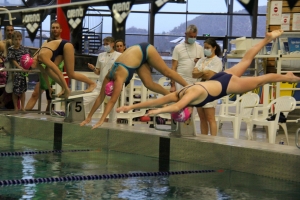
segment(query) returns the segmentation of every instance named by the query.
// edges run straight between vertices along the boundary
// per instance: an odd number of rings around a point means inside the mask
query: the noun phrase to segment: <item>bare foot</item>
[[[93,84],[89,85],[89,87],[83,92],[87,93],[92,92],[96,87],[97,85],[94,81]]]
[[[265,38],[270,42],[281,35],[284,31],[281,29],[277,29],[279,30],[275,30],[271,32],[267,32]]]
[[[288,82],[300,82],[300,77],[296,76],[291,72],[287,72],[286,75],[288,78]]]
[[[61,98],[65,98],[68,99],[68,96],[69,98],[71,92],[70,89],[64,90],[64,88],[61,92],[55,95],[51,95],[53,96]]]
[[[70,89],[69,89],[65,90],[65,91],[63,95],[64,98],[68,99],[68,97],[69,97],[71,92]]]
[[[53,95],[54,96],[59,97],[63,95],[65,91],[66,90],[62,89],[61,92],[57,93],[59,94]]]

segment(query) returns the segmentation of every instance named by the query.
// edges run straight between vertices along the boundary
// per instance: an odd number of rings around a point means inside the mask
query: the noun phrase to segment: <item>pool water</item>
[[[18,184],[0,187],[0,199],[97,199],[151,199],[155,200],[162,199],[299,199],[300,196],[299,183],[285,181],[243,173],[226,170],[223,172],[201,173],[178,175],[125,178],[101,180],[90,180],[58,182],[31,184]],[[0,181],[7,180],[14,180],[40,178],[74,176],[100,175],[107,174],[125,174],[137,172],[155,172],[159,171],[159,160],[155,158],[147,157],[139,155],[95,149],[89,149],[72,145],[63,146],[64,151],[60,153],[46,153],[16,156],[0,156]],[[20,137],[14,137],[1,135],[0,140],[0,153],[7,152],[30,152],[52,150],[54,145],[50,142]],[[208,170],[214,169],[207,166],[194,165],[186,163],[171,161],[169,167],[170,171],[201,170],[205,169]],[[69,150],[82,150],[80,151],[67,151]]]

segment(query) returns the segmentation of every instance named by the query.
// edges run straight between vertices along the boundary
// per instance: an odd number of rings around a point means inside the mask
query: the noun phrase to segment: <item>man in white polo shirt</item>
[[[182,76],[182,77],[187,83],[191,84],[197,81],[197,79],[192,78],[192,72],[194,68],[196,63],[199,59],[204,57],[204,54],[203,47],[196,42],[196,39],[198,31],[197,27],[194,25],[189,25],[186,30],[185,35],[185,41],[175,46],[172,57],[172,69]],[[181,84],[175,83],[172,79],[171,84],[171,92],[173,92],[182,88]]]

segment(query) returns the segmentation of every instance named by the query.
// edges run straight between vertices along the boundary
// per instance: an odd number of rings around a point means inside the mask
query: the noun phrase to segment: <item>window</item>
[[[225,0],[216,0],[210,1],[214,3],[209,3],[209,1],[190,0],[189,0],[188,1],[187,3],[188,7],[188,12],[193,12],[210,13],[226,13],[227,11],[227,7],[225,3]]]
[[[159,14],[159,13],[155,15],[155,29],[154,33],[157,34],[163,34],[176,35],[180,36],[184,35],[186,28],[185,24],[186,20],[186,15],[184,14]],[[173,19],[168,21],[166,24],[166,19]]]
[[[135,28],[137,32],[130,32],[128,33],[140,33],[145,34],[144,30],[146,30],[148,35],[149,19],[149,14],[147,13],[130,13],[127,18],[126,25],[126,29],[130,29],[130,31],[132,31],[133,28]]]
[[[198,30],[198,36],[202,36],[204,34],[209,34],[212,36],[225,36],[227,31],[227,16],[225,15],[188,15],[187,19],[188,23],[187,25],[193,24],[197,26]]]
[[[186,12],[186,7],[187,7],[186,3],[167,3],[158,11],[161,12]]]
[[[243,36],[247,37],[251,37],[252,27],[251,21],[250,20],[250,16],[233,16],[232,29],[232,36],[239,37]]]

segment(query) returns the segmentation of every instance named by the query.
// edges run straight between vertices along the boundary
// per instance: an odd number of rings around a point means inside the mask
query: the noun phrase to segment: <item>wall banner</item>
[[[43,20],[43,13],[45,13],[41,10],[37,10],[37,11],[26,12],[22,12],[22,23],[25,27],[28,33],[29,37],[31,40],[33,42],[36,36],[37,32],[40,27],[41,24]]]
[[[87,8],[87,6],[84,6],[80,5],[78,6],[74,6],[62,7],[62,9],[66,18],[67,21],[70,29],[72,33],[74,30],[78,30],[76,29],[81,28],[83,20],[86,14]]]
[[[116,28],[116,30],[117,32],[122,31],[124,31],[126,22],[126,20],[128,16],[135,1],[135,0],[118,0],[111,2],[107,2],[108,5],[111,11],[111,15],[113,19],[113,22]]]

